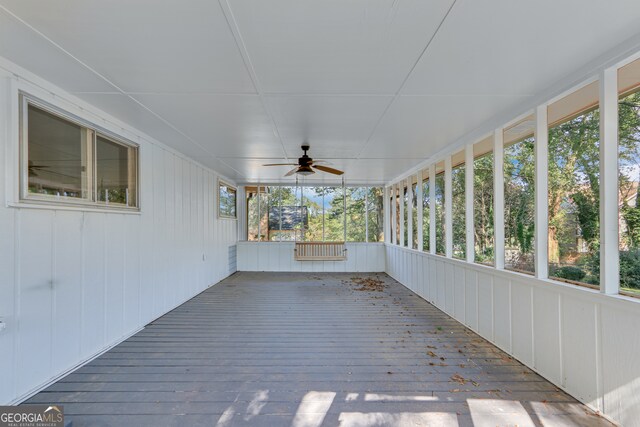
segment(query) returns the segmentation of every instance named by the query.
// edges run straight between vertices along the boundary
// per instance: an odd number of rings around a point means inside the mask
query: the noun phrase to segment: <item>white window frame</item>
[[[217,184],[217,213],[218,219],[231,220],[238,220],[238,189],[226,181],[222,179],[218,179]],[[222,185],[234,190],[235,196],[235,205],[236,207],[235,212],[235,216],[226,215],[222,213],[220,209],[221,205],[220,200],[221,202],[220,191]],[[258,191],[259,194],[259,188]]]
[[[34,96],[21,90],[18,93],[19,129],[18,166],[18,198],[20,203],[31,203],[43,206],[59,206],[93,208],[100,210],[114,210],[136,212],[140,212],[140,200],[139,145],[120,137],[109,131]],[[91,133],[91,139],[83,144],[86,167],[83,189],[86,194],[81,198],[69,198],[33,193],[28,192],[28,122],[29,118],[28,109],[30,105],[82,128],[87,134]],[[97,178],[97,170],[96,143],[98,135],[103,138],[132,150],[133,159],[129,158],[129,162],[133,162],[133,174],[135,178],[135,193],[134,206],[117,203],[109,204],[108,202],[98,201],[96,192]]]

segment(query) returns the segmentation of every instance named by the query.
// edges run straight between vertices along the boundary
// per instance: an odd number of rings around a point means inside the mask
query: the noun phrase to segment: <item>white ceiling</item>
[[[347,182],[382,182],[392,179],[497,116],[506,113],[639,32],[640,4],[637,0],[483,0],[153,0],[0,0],[0,54],[159,140],[239,181],[294,181],[282,176],[289,168],[262,168],[260,164],[296,160],[301,142],[309,141],[312,157],[329,159],[335,167],[344,168]],[[334,177],[319,173],[311,178],[319,182]]]

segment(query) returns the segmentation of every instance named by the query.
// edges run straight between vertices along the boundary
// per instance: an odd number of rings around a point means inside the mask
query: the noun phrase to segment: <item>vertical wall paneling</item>
[[[604,413],[622,425],[636,427],[640,426],[640,349],[640,338],[634,325],[640,324],[637,302],[631,298],[603,295],[597,291],[540,279],[531,276],[469,263],[386,244],[387,273],[460,322],[466,325],[589,406]],[[406,280],[412,275],[403,270],[408,259],[412,260],[410,267],[419,269],[423,282],[428,277],[424,287],[416,286]],[[446,298],[447,286],[451,283],[448,274],[453,278],[455,293],[451,312],[451,301]],[[464,283],[464,309],[458,305],[460,281]]]
[[[18,141],[18,115],[11,111],[17,108],[18,90],[23,90],[91,122],[106,115],[88,106],[80,110],[63,101],[65,94],[52,87],[49,92],[30,86],[28,82],[0,77],[0,163],[3,172],[0,178],[0,253],[0,320],[8,325],[0,334],[0,403],[15,403],[139,329],[149,322],[230,274],[230,253],[237,241],[237,221],[218,219],[215,214],[216,174],[155,141],[138,137],[139,133],[122,124],[116,127],[114,118],[98,123],[110,131],[139,143],[140,213],[62,207],[34,208],[17,203],[13,177],[6,171],[15,167],[4,155],[16,152]]]

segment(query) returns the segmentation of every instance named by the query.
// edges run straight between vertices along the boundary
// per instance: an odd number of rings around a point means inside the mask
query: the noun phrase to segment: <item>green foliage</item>
[[[640,290],[640,248],[635,248],[630,250],[620,252],[620,287],[629,289],[630,290]]]
[[[557,269],[553,272],[553,276],[560,278],[563,278],[568,280],[577,281],[581,281],[587,274],[580,268],[572,266],[565,266]]]

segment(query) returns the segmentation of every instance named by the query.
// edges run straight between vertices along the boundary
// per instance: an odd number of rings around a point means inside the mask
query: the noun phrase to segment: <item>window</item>
[[[436,165],[436,173],[434,185],[435,185],[435,203],[436,239],[436,254],[445,255],[445,213],[444,209],[445,199],[445,187],[444,166],[444,162],[441,162]]]
[[[599,91],[598,82],[594,82],[548,106],[549,135],[548,146],[548,211],[549,215],[548,242],[548,259],[549,277],[582,284],[599,286],[599,128],[600,124],[598,107]]]
[[[327,187],[305,186],[245,186],[247,209],[247,240],[252,241],[260,240],[281,241],[344,241],[346,220],[347,241],[383,241],[383,187]]]
[[[535,171],[534,164],[534,140],[533,135],[535,123],[533,116],[529,116],[510,127],[504,130],[504,204],[505,268],[527,273],[535,272],[534,255],[535,189],[534,182]]]
[[[367,228],[368,232],[367,241],[372,242],[384,242],[384,237],[383,228],[384,224],[383,187],[369,187],[366,189],[367,193],[366,204],[367,202]]]
[[[400,189],[399,184],[394,185],[395,202],[396,212],[395,217],[396,229],[395,231],[396,239],[395,241],[398,246],[400,243]]]
[[[78,120],[73,119],[60,112],[22,94],[21,100],[22,144],[22,199],[48,202],[78,204],[122,208],[136,208],[138,204],[137,176],[138,172],[137,146],[122,141],[90,127]]]
[[[412,181],[412,198],[411,202],[412,222],[412,229],[411,248],[417,249],[418,245],[418,209],[417,201],[418,203],[417,192],[417,180],[416,175],[412,175],[411,179]]]
[[[452,238],[453,246],[452,257],[460,259],[466,259],[466,239],[465,198],[465,177],[466,173],[464,159],[464,150],[452,156],[452,169],[451,173],[452,185]]]
[[[621,68],[618,72],[619,114],[619,140],[618,144],[619,172],[619,247],[620,292],[624,294],[640,296],[640,200],[638,196],[640,189],[640,59]]]
[[[346,190],[347,227],[346,240],[349,241],[362,242],[366,241],[366,216],[367,212],[366,209],[367,187],[347,187]]]
[[[403,236],[404,239],[403,243],[405,247],[410,247],[410,243],[408,237],[408,217],[410,208],[408,194],[408,189],[403,180],[403,197],[402,201],[403,205]]]
[[[222,181],[219,181],[219,216],[223,218],[236,218],[236,189]],[[264,211],[264,202],[260,202],[260,211]],[[261,238],[262,241],[262,235]]]
[[[422,173],[422,193],[423,215],[423,251],[430,251],[430,198],[429,175],[429,170],[424,170]]]
[[[474,204],[474,258],[475,262],[483,264],[493,265],[494,261],[494,182],[493,172],[494,172],[493,138],[489,137],[473,145],[474,159],[473,167],[474,169],[474,192],[473,196]]]

